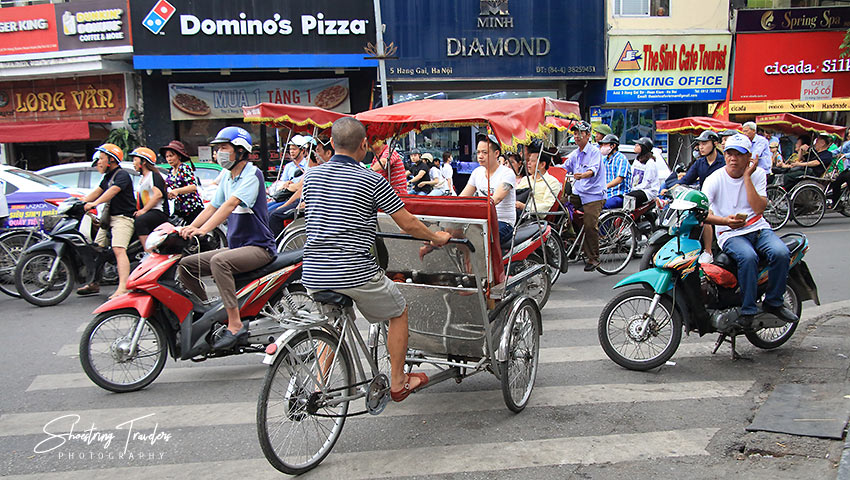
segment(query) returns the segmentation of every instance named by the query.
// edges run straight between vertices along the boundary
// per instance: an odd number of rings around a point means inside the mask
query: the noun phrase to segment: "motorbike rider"
[[[790,251],[771,229],[762,215],[767,205],[766,190],[766,173],[751,157],[752,142],[744,134],[737,134],[727,140],[724,153],[726,165],[708,177],[702,187],[711,208],[705,222],[716,226],[716,235],[721,249],[736,261],[738,268],[737,278],[742,294],[742,314],[736,321],[738,328],[746,329],[751,326],[754,315],[759,311],[756,305],[758,285],[758,272],[759,254],[768,259],[768,284],[761,310],[787,322],[795,322],[799,320],[795,313],[783,305],[789,266]]]
[[[169,221],[169,207],[166,197],[167,191],[165,181],[156,167],[156,155],[154,151],[145,147],[138,147],[128,155],[133,159],[135,169],[142,174],[138,196],[137,204],[139,208],[135,213],[134,228],[143,247],[148,251],[145,244],[148,235],[158,226]]]
[[[607,134],[599,143],[605,169],[606,193],[606,200],[603,208],[608,209],[621,208],[623,205],[623,196],[630,191],[631,185],[632,170],[626,157],[618,149],[620,140],[615,134]]]
[[[303,193],[306,205],[307,240],[304,251],[302,280],[311,293],[320,290],[333,290],[349,297],[355,302],[362,315],[370,322],[389,322],[387,345],[391,367],[391,398],[395,401],[403,401],[413,389],[426,385],[429,378],[423,373],[405,374],[404,365],[408,342],[408,309],[404,298],[395,285],[376,264],[370,251],[375,241],[378,208],[389,215],[405,232],[418,238],[430,240],[432,246],[444,245],[452,236],[447,232],[433,232],[404,208],[404,204],[386,179],[376,172],[362,168],[360,164],[369,149],[365,128],[360,122],[352,118],[346,117],[336,120],[332,127],[332,142],[337,154],[329,161],[305,173]]]
[[[719,135],[710,130],[704,130],[696,139],[699,156],[691,165],[684,176],[675,181],[672,185],[691,185],[698,182],[701,187],[711,174],[725,166],[725,160],[718,150],[717,145],[721,141]],[[712,251],[713,239],[713,228],[707,224],[703,230],[702,238],[704,250],[699,259],[699,263],[711,263],[713,259]],[[665,194],[668,189],[663,189],[660,194]]]
[[[101,204],[106,204],[101,215],[101,225],[94,242],[103,247],[111,246],[114,252],[119,279],[118,287],[109,298],[113,298],[128,292],[126,286],[130,271],[130,263],[127,253],[134,231],[134,217],[136,210],[133,183],[128,172],[119,167],[124,155],[122,148],[110,143],[106,143],[96,148],[92,163],[103,176],[99,186],[83,198],[85,211],[90,210]],[[80,295],[90,295],[99,293],[99,279],[102,272],[98,271],[93,282],[78,289],[76,293]]]
[[[219,290],[222,303],[228,315],[228,328],[213,346],[214,350],[229,349],[248,334],[248,324],[241,321],[233,275],[257,269],[271,262],[276,253],[274,241],[269,225],[266,197],[262,172],[248,160],[252,147],[251,135],[242,128],[230,126],[220,130],[211,144],[216,148],[216,160],[227,173],[222,179],[212,201],[191,224],[181,229],[181,235],[185,238],[206,234],[227,220],[228,224],[227,238],[229,247],[201,253],[182,258],[178,271],[178,277],[182,284],[202,300],[206,300],[206,292],[200,281],[201,276],[212,275]]]

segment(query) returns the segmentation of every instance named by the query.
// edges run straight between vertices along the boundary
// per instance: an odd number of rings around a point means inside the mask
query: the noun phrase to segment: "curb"
[[[840,310],[850,307],[850,300],[845,301],[840,301],[822,305],[808,310],[808,315],[805,311],[801,320],[811,321],[819,319],[835,313]],[[845,438],[837,473],[836,480],[850,480],[850,438],[845,429]]]
[[[842,453],[836,478],[838,480],[850,480],[850,435],[845,435],[845,441]]]

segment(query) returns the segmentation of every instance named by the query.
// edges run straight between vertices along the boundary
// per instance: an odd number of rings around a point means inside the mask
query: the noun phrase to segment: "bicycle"
[[[39,227],[34,226],[32,227],[15,227],[8,229],[0,234],[0,291],[14,298],[20,298],[20,294],[16,288],[14,275],[15,269],[22,255],[28,248],[45,239],[47,237]]]

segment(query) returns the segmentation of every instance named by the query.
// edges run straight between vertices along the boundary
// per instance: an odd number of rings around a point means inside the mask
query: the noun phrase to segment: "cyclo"
[[[527,280],[539,274],[549,279],[546,263],[531,265],[513,275],[503,261],[495,207],[488,197],[404,197],[405,207],[431,228],[451,231],[453,238],[447,245],[435,249],[402,232],[385,213],[378,216],[379,253],[379,261],[387,276],[397,282],[409,306],[409,348],[405,363],[410,366],[425,364],[437,371],[429,372],[429,382],[414,392],[451,378],[459,383],[465,378],[487,370],[499,379],[505,403],[511,411],[520,412],[529,402],[537,372],[542,323],[539,305],[525,293]],[[258,399],[257,420],[259,442],[268,461],[277,469],[288,474],[301,474],[317,466],[330,453],[348,416],[382,413],[390,398],[389,365],[386,343],[387,324],[372,324],[364,337],[355,326],[351,299],[329,290],[312,295],[322,314],[302,312],[289,319],[289,331],[267,348],[264,362],[270,365]],[[515,100],[428,100],[395,105],[357,115],[367,126],[370,137],[397,137],[411,131],[441,126],[487,124],[503,145],[516,145],[546,131],[541,121],[546,113],[557,109],[550,99]],[[365,408],[350,411],[352,401],[365,399]],[[445,112],[464,112],[455,116]]]

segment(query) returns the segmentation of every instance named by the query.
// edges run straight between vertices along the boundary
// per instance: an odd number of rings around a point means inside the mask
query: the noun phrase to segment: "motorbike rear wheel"
[[[40,307],[57,305],[66,299],[72,291],[75,285],[75,272],[69,259],[64,256],[60,258],[52,279],[49,278],[51,269],[58,256],[54,251],[38,251],[23,254],[15,270],[15,284],[18,292],[27,302]]]
[[[318,466],[330,452],[340,435],[344,425],[350,401],[345,401],[333,406],[320,404],[333,396],[328,390],[343,389],[335,394],[350,395],[354,393],[353,387],[345,388],[353,383],[355,377],[350,352],[340,344],[337,337],[323,330],[313,329],[299,333],[281,347],[271,367],[266,374],[258,401],[257,416],[257,428],[260,444],[265,457],[274,468],[290,475],[302,474]],[[330,366],[319,367],[323,360],[332,362]]]
[[[608,302],[598,320],[598,337],[601,345],[607,356],[620,366],[631,370],[646,371],[662,365],[673,356],[679,346],[682,335],[682,321],[678,312],[673,307],[671,298],[663,294],[648,325],[648,332],[640,332],[640,327],[655,294],[653,290],[646,287],[640,287],[622,291]]]
[[[80,361],[84,371],[92,382],[104,389],[118,393],[122,393],[140,390],[154,381],[159,375],[164,367],[167,355],[167,344],[165,333],[158,322],[144,321],[135,354],[130,354],[128,350],[135,329],[141,317],[135,309],[123,309],[99,314],[89,324],[83,332],[80,343]]]
[[[771,349],[779,347],[788,341],[796,330],[798,323],[790,323],[781,327],[769,328],[765,328],[755,331],[749,331],[745,332],[745,336],[750,343],[758,348],[765,349]],[[802,305],[799,300],[800,296],[793,286],[788,283],[784,296],[784,304],[800,318],[802,311]],[[760,314],[756,316],[754,321],[757,321],[759,316],[769,314]]]

